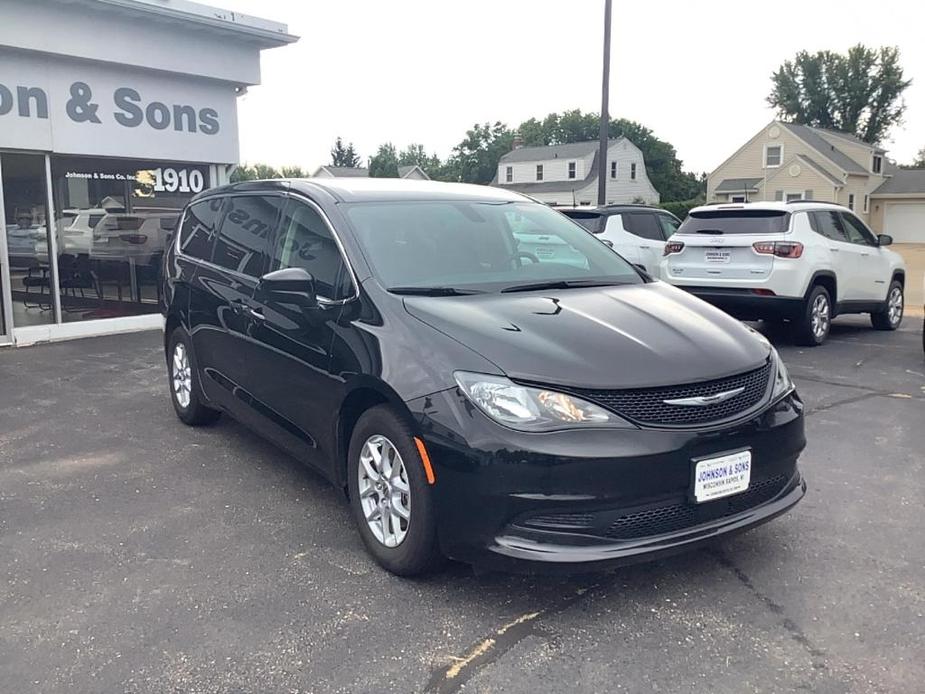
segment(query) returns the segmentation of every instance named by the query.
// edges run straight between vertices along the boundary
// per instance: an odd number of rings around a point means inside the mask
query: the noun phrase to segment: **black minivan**
[[[163,306],[170,391],[177,415],[185,424],[206,424],[224,412],[257,430],[345,490],[365,545],[380,564],[398,575],[420,574],[446,556],[488,568],[585,570],[669,554],[764,522],[792,508],[806,492],[796,461],[804,446],[803,405],[777,352],[760,334],[689,294],[648,277],[564,215],[521,195],[488,187],[402,180],[354,179],[246,181],[198,194],[187,207],[165,259]],[[564,246],[563,252],[544,259],[518,247],[518,238],[546,234]]]

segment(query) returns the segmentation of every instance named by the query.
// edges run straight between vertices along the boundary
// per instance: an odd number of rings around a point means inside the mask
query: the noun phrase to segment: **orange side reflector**
[[[414,441],[422,460],[425,471],[428,484],[433,485],[435,484],[435,476],[428,453],[422,440],[417,437],[414,437]]]

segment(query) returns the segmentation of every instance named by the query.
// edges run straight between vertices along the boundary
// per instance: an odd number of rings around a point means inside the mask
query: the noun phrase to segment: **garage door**
[[[925,243],[925,203],[887,203],[885,208],[884,223],[884,233],[891,235],[896,243]]]

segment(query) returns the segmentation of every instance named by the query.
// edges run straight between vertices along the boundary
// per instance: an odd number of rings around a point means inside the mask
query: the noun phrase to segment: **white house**
[[[495,177],[490,185],[524,193],[550,205],[568,206],[597,204],[598,186],[598,161],[599,142],[593,141],[534,147],[520,147],[515,139],[515,148],[500,158]],[[648,178],[643,154],[637,146],[624,137],[609,141],[606,170],[607,174],[606,204],[639,202],[657,204],[661,197]]]

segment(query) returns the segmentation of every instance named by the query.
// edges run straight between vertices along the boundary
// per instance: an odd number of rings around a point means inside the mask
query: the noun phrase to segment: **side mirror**
[[[317,306],[317,299],[315,291],[315,285],[313,277],[303,268],[294,267],[277,270],[264,275],[258,282],[255,293],[255,298],[259,301],[295,305],[301,308],[311,308]]]
[[[893,240],[892,236],[885,234],[879,234],[878,237],[878,246],[887,246],[892,244]]]

